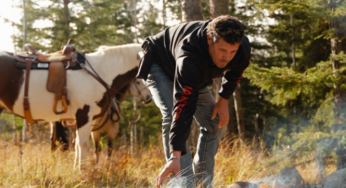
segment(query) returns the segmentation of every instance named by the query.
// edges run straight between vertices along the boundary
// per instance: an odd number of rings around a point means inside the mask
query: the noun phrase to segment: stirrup
[[[53,111],[54,111],[56,115],[62,114],[67,112],[68,108],[68,107],[65,96],[63,96],[62,95],[61,100],[63,106],[63,110],[61,111],[57,111],[56,108],[57,110],[57,106],[58,100],[55,100],[54,102]]]

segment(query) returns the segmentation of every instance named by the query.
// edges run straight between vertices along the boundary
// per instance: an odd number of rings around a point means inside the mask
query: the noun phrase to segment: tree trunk
[[[236,88],[235,92],[233,93],[234,103],[236,113],[237,121],[238,130],[239,138],[244,139],[245,134],[245,130],[244,119],[242,107],[240,91],[240,86],[239,84]]]
[[[166,27],[167,16],[166,15],[166,0],[162,0],[162,5],[163,3],[162,8],[162,15],[163,23],[162,26],[163,24],[163,29],[167,28]]]
[[[131,129],[130,133],[131,147],[130,145],[131,151],[131,156],[133,156],[135,152],[136,150],[137,152],[137,127],[136,125],[137,121],[136,123],[137,115],[137,101],[135,97],[133,99],[133,109],[132,114]]]
[[[201,9],[201,4],[200,0],[184,0],[182,4],[183,13],[183,17],[184,21],[188,22],[189,21],[202,20],[203,18],[202,12]]]
[[[137,31],[137,13],[136,9],[137,1],[135,0],[130,0],[129,3],[128,11],[129,11],[132,18],[133,26],[134,24],[134,40],[138,43],[139,43]]]
[[[211,18],[214,18],[218,16],[223,15],[229,14],[229,8],[228,10],[229,6],[229,1],[227,0],[209,0],[210,8],[210,12]]]
[[[183,20],[184,22],[198,20],[202,20],[203,18],[201,8],[201,4],[200,0],[184,0],[182,3],[182,8]],[[193,120],[191,126],[191,130],[190,135],[188,139],[188,144],[191,150],[191,151],[192,157],[196,151],[195,149],[198,141],[198,139],[200,132],[199,127],[195,120]]]
[[[227,137],[225,138],[230,138],[231,135],[236,132],[237,128],[237,125],[234,105],[234,101],[233,97],[230,97],[228,107],[229,105],[229,116],[230,116],[226,131],[224,131],[225,135],[222,135]]]
[[[255,117],[254,115],[255,129],[255,134],[253,140],[253,144],[257,145],[257,147],[260,142],[260,136],[259,121],[259,113],[256,113]]]
[[[294,70],[296,70],[296,65],[295,50],[295,44],[294,39],[293,37],[291,46],[292,56],[292,62]],[[292,28],[294,28],[293,23],[294,23],[293,16],[294,15],[290,14],[290,21]]]
[[[331,61],[333,69],[333,74],[336,78],[341,76],[339,70],[341,67],[340,61],[336,60],[335,56],[344,50],[341,44],[343,42],[339,40],[345,37],[345,33],[342,30],[342,20],[341,16],[335,17],[332,16],[329,21],[330,30],[334,31],[331,37]],[[341,87],[342,83],[334,83],[334,119],[335,117],[333,128],[334,132],[341,131],[346,129],[344,125],[343,118],[344,120],[346,115],[343,111],[346,106],[346,98],[345,100],[346,94],[346,90]],[[336,152],[337,156],[337,169],[341,169],[346,167],[346,143],[341,139],[338,143]],[[335,0],[329,0],[329,4],[331,12],[331,15],[335,15],[335,11],[342,2],[338,2]]]
[[[23,36],[24,34],[23,39],[23,51],[25,51],[25,46],[27,39],[27,24],[26,17],[27,19],[26,11],[26,7],[25,0],[23,0]]]
[[[66,0],[62,1],[64,2],[64,12],[63,19],[64,25],[67,27],[64,27],[64,33],[65,37],[70,38],[70,33],[69,29],[70,21],[70,14],[69,10],[68,5],[70,2],[70,0]]]

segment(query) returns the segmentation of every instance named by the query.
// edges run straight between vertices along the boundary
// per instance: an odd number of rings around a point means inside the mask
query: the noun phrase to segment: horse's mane
[[[141,52],[141,45],[136,43],[130,43],[132,44],[128,44],[113,46],[107,46],[103,45],[98,48],[97,51],[97,52],[106,54],[108,53],[112,54],[116,53],[127,54],[137,54],[140,50]]]
[[[133,62],[138,63],[138,53],[142,50],[141,45],[141,44],[132,43],[130,44],[119,45],[113,46],[100,46],[95,52],[87,54],[88,59],[95,62],[101,62],[118,60],[123,63],[128,62]]]

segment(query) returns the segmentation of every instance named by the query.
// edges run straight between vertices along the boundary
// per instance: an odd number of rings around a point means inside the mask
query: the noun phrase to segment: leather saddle
[[[69,43],[73,40],[69,39],[66,45],[62,46],[62,48],[58,51],[53,53],[45,54],[37,52],[36,49],[29,44],[25,45],[27,52],[21,52],[14,54],[14,58],[20,63],[25,66],[26,72],[25,84],[24,97],[24,103],[23,101],[25,119],[29,123],[34,123],[30,110],[30,106],[28,94],[29,87],[30,71],[33,65],[37,65],[34,67],[39,67],[48,69],[48,74],[47,83],[46,87],[48,91],[54,93],[55,95],[53,110],[56,114],[62,114],[67,112],[69,103],[67,94],[66,81],[66,68],[77,66],[77,51],[74,46]],[[61,101],[63,109],[59,111],[58,109],[58,102]]]

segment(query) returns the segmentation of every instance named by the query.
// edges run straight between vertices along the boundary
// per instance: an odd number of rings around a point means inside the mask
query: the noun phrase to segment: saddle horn
[[[69,40],[68,38],[67,45],[70,45],[73,41],[74,40],[70,38]]]
[[[24,46],[28,52],[30,52],[32,54],[37,54],[37,51],[31,44],[27,43],[29,44],[25,44]]]
[[[62,52],[64,55],[68,55],[73,54],[77,51],[76,50],[71,44],[73,41],[74,40],[70,38],[67,42],[67,43],[66,45],[62,47]]]

